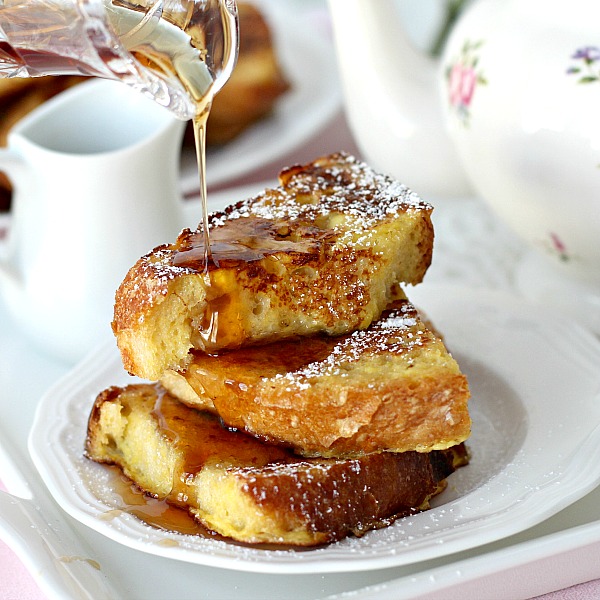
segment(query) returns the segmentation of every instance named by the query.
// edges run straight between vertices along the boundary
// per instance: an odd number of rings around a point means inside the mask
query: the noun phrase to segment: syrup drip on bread
[[[202,226],[203,238],[202,242],[203,252],[203,271],[207,273],[209,263],[212,263],[207,201],[206,164],[206,128],[212,102],[212,97],[209,97],[199,104],[196,116],[193,121],[193,126],[198,169],[199,175],[199,186],[202,215]]]

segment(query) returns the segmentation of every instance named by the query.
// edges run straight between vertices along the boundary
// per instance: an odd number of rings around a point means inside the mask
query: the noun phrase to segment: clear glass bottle
[[[237,11],[235,0],[0,0],[0,77],[29,77],[66,74],[86,75],[122,81],[167,107],[179,118],[185,120],[194,118],[203,99],[215,94],[228,78],[235,64],[238,46]]]

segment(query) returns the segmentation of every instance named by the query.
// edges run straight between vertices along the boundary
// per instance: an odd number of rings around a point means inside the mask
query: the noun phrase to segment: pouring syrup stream
[[[238,24],[237,11],[234,0],[192,0],[185,14],[174,9],[179,5],[163,1],[156,1],[154,10],[149,11],[141,22],[137,23],[131,17],[131,6],[141,5],[140,0],[111,0],[111,11],[113,25],[121,34],[120,39],[140,63],[154,71],[161,72],[170,80],[175,79],[185,90],[194,107],[193,125],[199,177],[204,243],[204,269],[207,274],[209,265],[213,258],[211,253],[207,203],[206,160],[206,126],[214,96],[226,82],[235,64],[238,52]],[[158,25],[153,21],[154,12],[160,15]]]
[[[207,198],[206,167],[206,129],[212,98],[201,104],[197,113],[193,120],[193,124],[197,161],[199,176],[201,208],[202,212],[203,235],[204,241],[204,271],[207,275],[209,271],[208,266],[212,259],[209,228]]]

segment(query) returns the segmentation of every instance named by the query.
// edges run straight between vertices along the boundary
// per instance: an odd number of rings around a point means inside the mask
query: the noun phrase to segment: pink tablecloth
[[[0,587],[0,598],[7,600],[41,600],[46,598],[42,593],[29,573],[7,545],[0,541],[0,562],[1,566]]]

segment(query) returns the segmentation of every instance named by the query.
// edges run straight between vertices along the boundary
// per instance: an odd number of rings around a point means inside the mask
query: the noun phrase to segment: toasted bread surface
[[[211,352],[322,332],[333,336],[364,328],[379,317],[392,298],[392,288],[400,282],[415,284],[421,281],[431,261],[433,245],[432,208],[404,186],[386,176],[377,173],[353,157],[338,152],[302,166],[288,168],[280,174],[280,186],[210,216],[210,246],[212,259],[206,262],[203,230],[184,230],[173,244],[160,246],[141,258],[131,269],[116,293],[113,329],[127,371],[154,381],[167,369],[180,369],[189,361],[191,348]]]
[[[444,488],[444,479],[468,460],[464,446],[460,445],[448,450],[429,453],[376,453],[357,459],[304,459],[283,448],[262,442],[245,434],[225,429],[214,415],[187,407],[173,398],[159,384],[141,384],[120,388],[109,388],[98,396],[89,419],[86,453],[91,460],[118,465],[131,480],[148,493],[189,510],[205,527],[241,542],[311,546],[337,540],[352,533],[360,535],[371,529],[390,524],[396,518],[428,508],[429,499]]]
[[[289,445],[303,455],[350,457],[383,450],[398,452],[413,450],[422,452],[449,447],[468,439],[471,425],[468,408],[470,394],[467,380],[439,337],[425,324],[412,304],[407,299],[395,301],[368,329],[338,337],[318,336],[223,352],[217,356],[197,352],[184,372],[167,371],[162,379],[163,385],[184,403],[216,412],[227,425],[253,434],[264,439]]]

